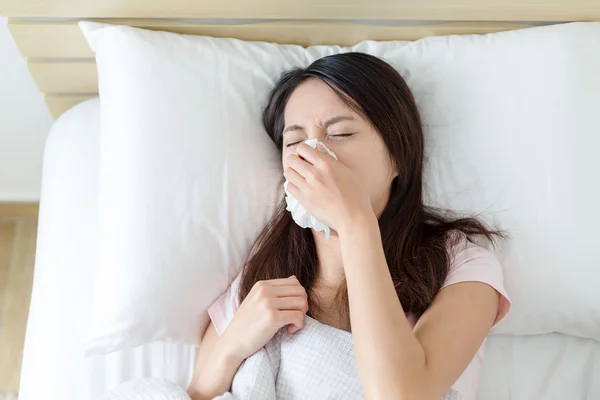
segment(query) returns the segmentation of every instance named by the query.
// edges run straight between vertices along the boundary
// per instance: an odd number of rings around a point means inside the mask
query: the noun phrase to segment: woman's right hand
[[[287,326],[287,331],[291,334],[296,332],[304,326],[304,319],[308,309],[308,302],[306,290],[294,275],[288,278],[260,281],[254,285],[242,303],[220,339],[226,343],[226,348],[230,351],[232,356],[241,362],[259,350],[282,328]]]

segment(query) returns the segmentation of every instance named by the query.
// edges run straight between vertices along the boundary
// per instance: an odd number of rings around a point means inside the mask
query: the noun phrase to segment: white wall
[[[53,120],[44,102],[43,96],[37,88],[27,68],[25,58],[21,56],[7,28],[7,19],[0,16],[0,201],[39,201],[43,151],[45,139]]]

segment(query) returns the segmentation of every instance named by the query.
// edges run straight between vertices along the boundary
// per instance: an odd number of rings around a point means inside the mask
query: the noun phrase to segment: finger
[[[304,188],[306,181],[304,177],[297,172],[292,168],[291,167],[287,167],[284,171],[284,175],[286,179],[300,189]]]
[[[296,285],[300,285],[298,280],[295,276],[291,276],[287,278],[270,279],[272,280],[264,281],[266,282],[272,286],[281,286]]]
[[[296,296],[294,297],[281,297],[275,298],[271,300],[272,307],[278,310],[284,311],[285,310],[296,310],[301,311],[304,313],[308,312],[308,303],[306,298],[302,296]]]
[[[301,311],[295,310],[283,310],[278,313],[280,327],[283,327],[287,325],[292,325],[296,328],[295,332],[304,327],[304,321],[305,313]]]
[[[255,282],[251,289],[250,293],[256,296],[267,298],[273,297],[275,288],[276,287],[284,285],[294,285],[293,281],[289,279],[275,279],[271,280],[262,280]]]
[[[313,167],[310,163],[306,161],[301,159],[297,154],[291,154],[287,156],[287,166],[291,168],[301,175],[305,178],[311,176],[314,172]]]
[[[321,153],[325,154],[329,154],[329,153],[326,148],[325,145],[319,142],[318,144],[317,142],[316,150]]]
[[[319,165],[321,163],[325,161],[325,155],[308,145],[304,143],[300,143],[296,148],[297,154],[311,164],[315,165]]]
[[[293,183],[289,182],[287,186],[287,191],[297,200],[302,204],[304,203],[304,196],[302,191],[296,186]]]
[[[282,298],[289,297],[306,297],[306,291],[304,287],[298,283],[293,284],[276,286],[272,288],[273,292],[273,297],[278,297]]]

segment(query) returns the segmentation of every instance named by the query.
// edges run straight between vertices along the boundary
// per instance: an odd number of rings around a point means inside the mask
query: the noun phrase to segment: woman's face
[[[283,168],[287,166],[286,160],[288,155],[296,152],[297,144],[309,139],[317,139],[322,142],[337,156],[340,161],[354,172],[369,195],[374,212],[378,215],[382,212],[388,202],[391,183],[397,173],[389,154],[380,136],[371,125],[371,124],[345,104],[333,90],[320,80],[312,79],[303,83],[292,93],[285,108],[282,158]]]

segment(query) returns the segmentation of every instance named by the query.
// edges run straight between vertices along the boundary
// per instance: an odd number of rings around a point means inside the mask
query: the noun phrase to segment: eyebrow
[[[327,128],[333,125],[342,121],[351,120],[355,120],[355,118],[351,116],[337,116],[329,119],[324,122],[323,127]],[[284,133],[290,131],[305,131],[304,127],[301,126],[296,124],[297,125],[293,125],[286,127],[283,132]]]

